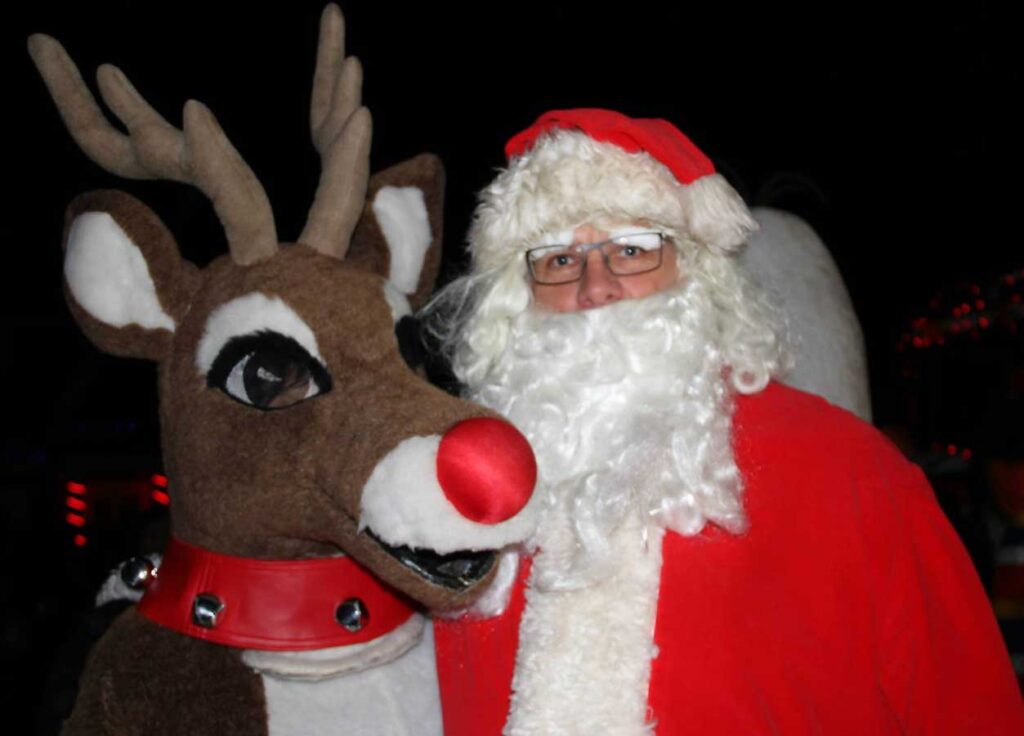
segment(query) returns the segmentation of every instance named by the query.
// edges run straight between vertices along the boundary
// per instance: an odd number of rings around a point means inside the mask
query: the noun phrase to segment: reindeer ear
[[[440,159],[431,154],[422,154],[376,174],[370,179],[365,209],[354,233],[346,261],[381,275],[409,300],[413,310],[422,305],[433,290],[440,263],[444,188],[444,171]]]
[[[65,220],[64,245],[64,280],[66,297],[74,317],[87,336],[99,349],[115,355],[160,360],[167,354],[178,322],[185,313],[199,280],[196,268],[181,258],[173,237],[159,218],[145,204],[120,191],[96,191],[79,196],[69,205]]]

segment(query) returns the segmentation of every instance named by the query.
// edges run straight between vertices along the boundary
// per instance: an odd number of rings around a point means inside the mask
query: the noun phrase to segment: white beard
[[[544,736],[600,733],[617,736],[649,734],[647,699],[660,580],[662,539],[665,527],[692,536],[710,521],[736,532],[744,529],[740,477],[733,457],[730,434],[732,401],[710,296],[697,280],[692,279],[672,291],[569,315],[528,311],[515,319],[507,348],[482,384],[473,387],[472,397],[506,415],[531,441],[539,463],[539,490],[546,505],[534,540],[533,570],[521,623],[510,713],[504,732],[510,736]]]
[[[603,308],[563,314],[527,310],[514,320],[506,349],[481,383],[470,387],[470,397],[506,415],[531,441],[539,464],[538,492],[545,494],[546,509],[533,544],[544,551],[535,561],[534,586],[551,590],[583,587],[613,575],[621,563],[609,540],[630,519],[643,544],[652,527],[668,528],[685,535],[695,535],[710,521],[734,533],[746,528],[741,501],[741,479],[733,455],[730,436],[732,400],[709,290],[692,277],[677,288],[641,299],[627,300]]]

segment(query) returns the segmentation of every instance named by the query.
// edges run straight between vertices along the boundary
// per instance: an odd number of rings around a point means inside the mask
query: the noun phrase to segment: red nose
[[[522,434],[507,422],[490,418],[473,418],[458,423],[442,436],[437,455],[437,475],[439,483],[447,498],[463,516],[477,523],[494,524],[510,519],[526,505],[534,489],[537,473],[536,461],[530,445]]]

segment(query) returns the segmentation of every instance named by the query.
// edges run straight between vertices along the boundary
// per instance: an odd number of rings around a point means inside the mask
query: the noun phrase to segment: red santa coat
[[[665,534],[655,639],[659,653],[653,662],[648,698],[650,715],[660,736],[679,734],[1024,734],[1024,705],[993,615],[968,558],[919,469],[905,460],[880,433],[851,415],[807,394],[774,383],[758,395],[738,398],[733,422],[736,458],[745,480],[744,502],[751,529],[738,537],[711,527],[695,537]],[[519,586],[505,615],[484,621],[438,621],[435,630],[445,732],[450,736],[499,734],[506,718],[523,595]]]

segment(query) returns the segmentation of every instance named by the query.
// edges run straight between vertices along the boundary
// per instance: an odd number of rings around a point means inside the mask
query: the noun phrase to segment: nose
[[[527,504],[536,484],[537,470],[535,457],[526,438],[509,423],[498,419],[482,417],[460,421],[443,435],[438,449],[436,465],[438,481],[446,497],[461,514],[472,521],[484,524],[497,524],[514,516]]]
[[[609,270],[601,252],[597,250],[592,250],[587,255],[586,269],[580,282],[577,297],[580,308],[591,308],[603,306],[622,299],[623,295],[622,285],[618,278]]]

